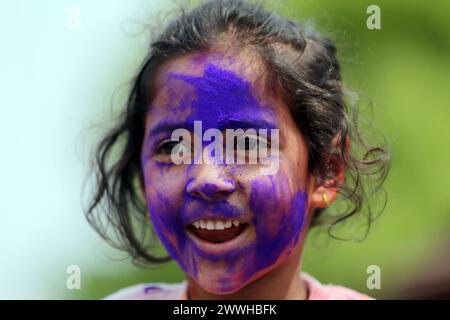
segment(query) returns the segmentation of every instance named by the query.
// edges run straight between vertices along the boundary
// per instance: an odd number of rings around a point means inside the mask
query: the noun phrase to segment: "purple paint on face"
[[[261,105],[252,93],[251,87],[251,83],[238,77],[232,72],[220,68],[212,64],[207,64],[204,70],[204,75],[200,77],[172,73],[170,76],[175,79],[183,80],[194,88],[196,98],[191,104],[192,111],[187,121],[192,123],[196,120],[201,120],[204,131],[210,128],[223,129],[227,125],[234,120],[239,123],[243,121],[256,123],[262,122],[266,119],[273,117],[271,109]],[[187,107],[181,104],[179,108],[183,110]],[[272,123],[268,127],[275,127]]]
[[[265,183],[258,181],[252,183],[250,202],[250,207],[252,211],[258,214],[253,217],[253,223],[255,227],[258,241],[255,245],[256,260],[257,264],[254,268],[259,269],[269,266],[274,263],[281,253],[286,247],[295,245],[297,241],[304,222],[304,214],[307,197],[306,193],[299,191],[292,195],[290,195],[285,184],[281,181],[274,181],[270,176],[270,183]],[[292,198],[290,205],[281,202],[280,204],[276,196],[285,195]]]
[[[142,157],[147,203],[153,225],[159,238],[171,256],[189,276],[212,291],[221,292],[231,292],[240,288],[258,273],[270,267],[282,256],[288,254],[298,242],[299,236],[304,224],[307,197],[306,193],[298,189],[293,190],[288,178],[290,174],[282,171],[273,176],[248,175],[249,169],[245,166],[210,165],[217,174],[206,177],[198,173],[198,165],[177,166],[158,163],[143,151]],[[249,124],[254,128],[272,129],[278,127],[273,107],[260,103],[253,94],[251,83],[241,78],[231,71],[222,69],[214,64],[206,64],[203,76],[196,76],[174,73],[168,73],[168,81],[182,82],[193,91],[177,99],[178,105],[169,104],[171,110],[190,111],[183,116],[168,116],[163,125],[177,122],[192,126],[194,121],[202,121],[203,129],[215,128],[222,130],[233,128],[237,124]],[[188,236],[185,227],[193,221],[203,218],[207,214],[210,218],[215,216],[225,219],[238,219],[245,216],[251,216],[250,231],[253,236],[244,245],[220,254],[206,251]],[[153,177],[154,173],[159,173],[159,179]],[[204,276],[203,272],[209,272],[211,276]]]

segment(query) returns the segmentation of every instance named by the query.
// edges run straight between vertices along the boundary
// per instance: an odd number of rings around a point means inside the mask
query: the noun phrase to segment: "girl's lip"
[[[205,252],[213,254],[222,254],[226,252],[234,249],[241,248],[251,241],[252,235],[253,226],[247,223],[245,227],[239,235],[234,238],[227,241],[223,242],[216,243],[205,240],[199,237],[192,232],[187,229],[185,229],[189,238],[196,244],[198,248]]]

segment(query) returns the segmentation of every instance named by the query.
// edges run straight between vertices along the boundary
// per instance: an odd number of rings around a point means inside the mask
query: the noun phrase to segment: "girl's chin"
[[[238,282],[228,283],[224,284],[224,282],[223,278],[220,280],[214,281],[213,279],[207,280],[200,280],[196,281],[197,285],[203,289],[204,290],[212,294],[221,295],[227,295],[235,293],[239,291],[245,286],[249,283],[245,282]]]
[[[261,270],[256,270],[252,273],[247,270],[248,274],[252,274],[250,277],[245,278],[236,274],[230,274],[229,270],[221,268],[219,265],[211,265],[210,268],[203,268],[196,277],[188,276],[191,281],[195,282],[197,286],[212,294],[221,295],[227,295],[235,293],[239,291],[243,288],[267,275],[285,263],[292,252],[292,250],[285,250],[273,264]]]
[[[212,294],[223,295],[227,295],[235,293],[239,291],[246,286],[260,278],[271,271],[274,267],[267,268],[254,273],[251,277],[246,279],[240,278],[235,275],[228,275],[226,270],[221,276],[217,269],[208,271],[208,270],[203,271],[198,278],[191,278],[199,287],[208,292]],[[211,274],[216,274],[216,277],[212,277]]]

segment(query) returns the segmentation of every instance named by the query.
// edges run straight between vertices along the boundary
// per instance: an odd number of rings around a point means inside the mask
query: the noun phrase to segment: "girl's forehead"
[[[248,50],[234,50],[226,53],[212,50],[199,52],[182,55],[168,61],[162,65],[158,73],[157,82],[163,81],[173,73],[186,74],[196,76],[202,76],[204,73],[205,67],[212,64],[220,68],[234,73],[240,77],[246,79],[247,81],[254,82],[261,78],[262,72],[260,60],[255,58],[255,53],[252,53]]]
[[[201,52],[193,54],[184,55],[171,60],[160,67],[155,82],[155,93],[151,107],[154,113],[166,114],[173,113],[188,115],[192,107],[214,109],[223,109],[228,113],[237,112],[243,108],[249,108],[255,111],[268,112],[274,114],[279,113],[283,103],[271,95],[265,90],[266,82],[261,63],[255,58],[250,57],[248,52],[242,52],[231,54],[226,54],[218,52]]]

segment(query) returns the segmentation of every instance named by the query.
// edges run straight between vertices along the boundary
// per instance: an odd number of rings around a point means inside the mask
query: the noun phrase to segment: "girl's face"
[[[141,154],[146,199],[152,223],[159,238],[171,256],[197,285],[212,293],[232,293],[281,264],[297,249],[302,245],[301,237],[306,230],[309,207],[308,193],[311,189],[311,178],[307,169],[307,146],[287,107],[281,100],[269,95],[264,89],[265,80],[259,69],[259,65],[242,53],[229,56],[211,53],[198,53],[177,58],[163,65],[158,72],[154,90],[155,94],[147,114],[145,134]],[[262,164],[223,164],[215,162],[192,164],[174,164],[170,154],[174,143],[170,141],[173,130],[183,127],[194,134],[194,121],[201,121],[203,131],[213,128],[223,132],[227,129],[279,129],[279,152],[270,160],[278,163],[278,170],[272,175],[262,174]],[[206,147],[210,141],[201,143],[203,159],[212,156]],[[247,139],[248,144],[244,143],[244,149],[253,143]]]

